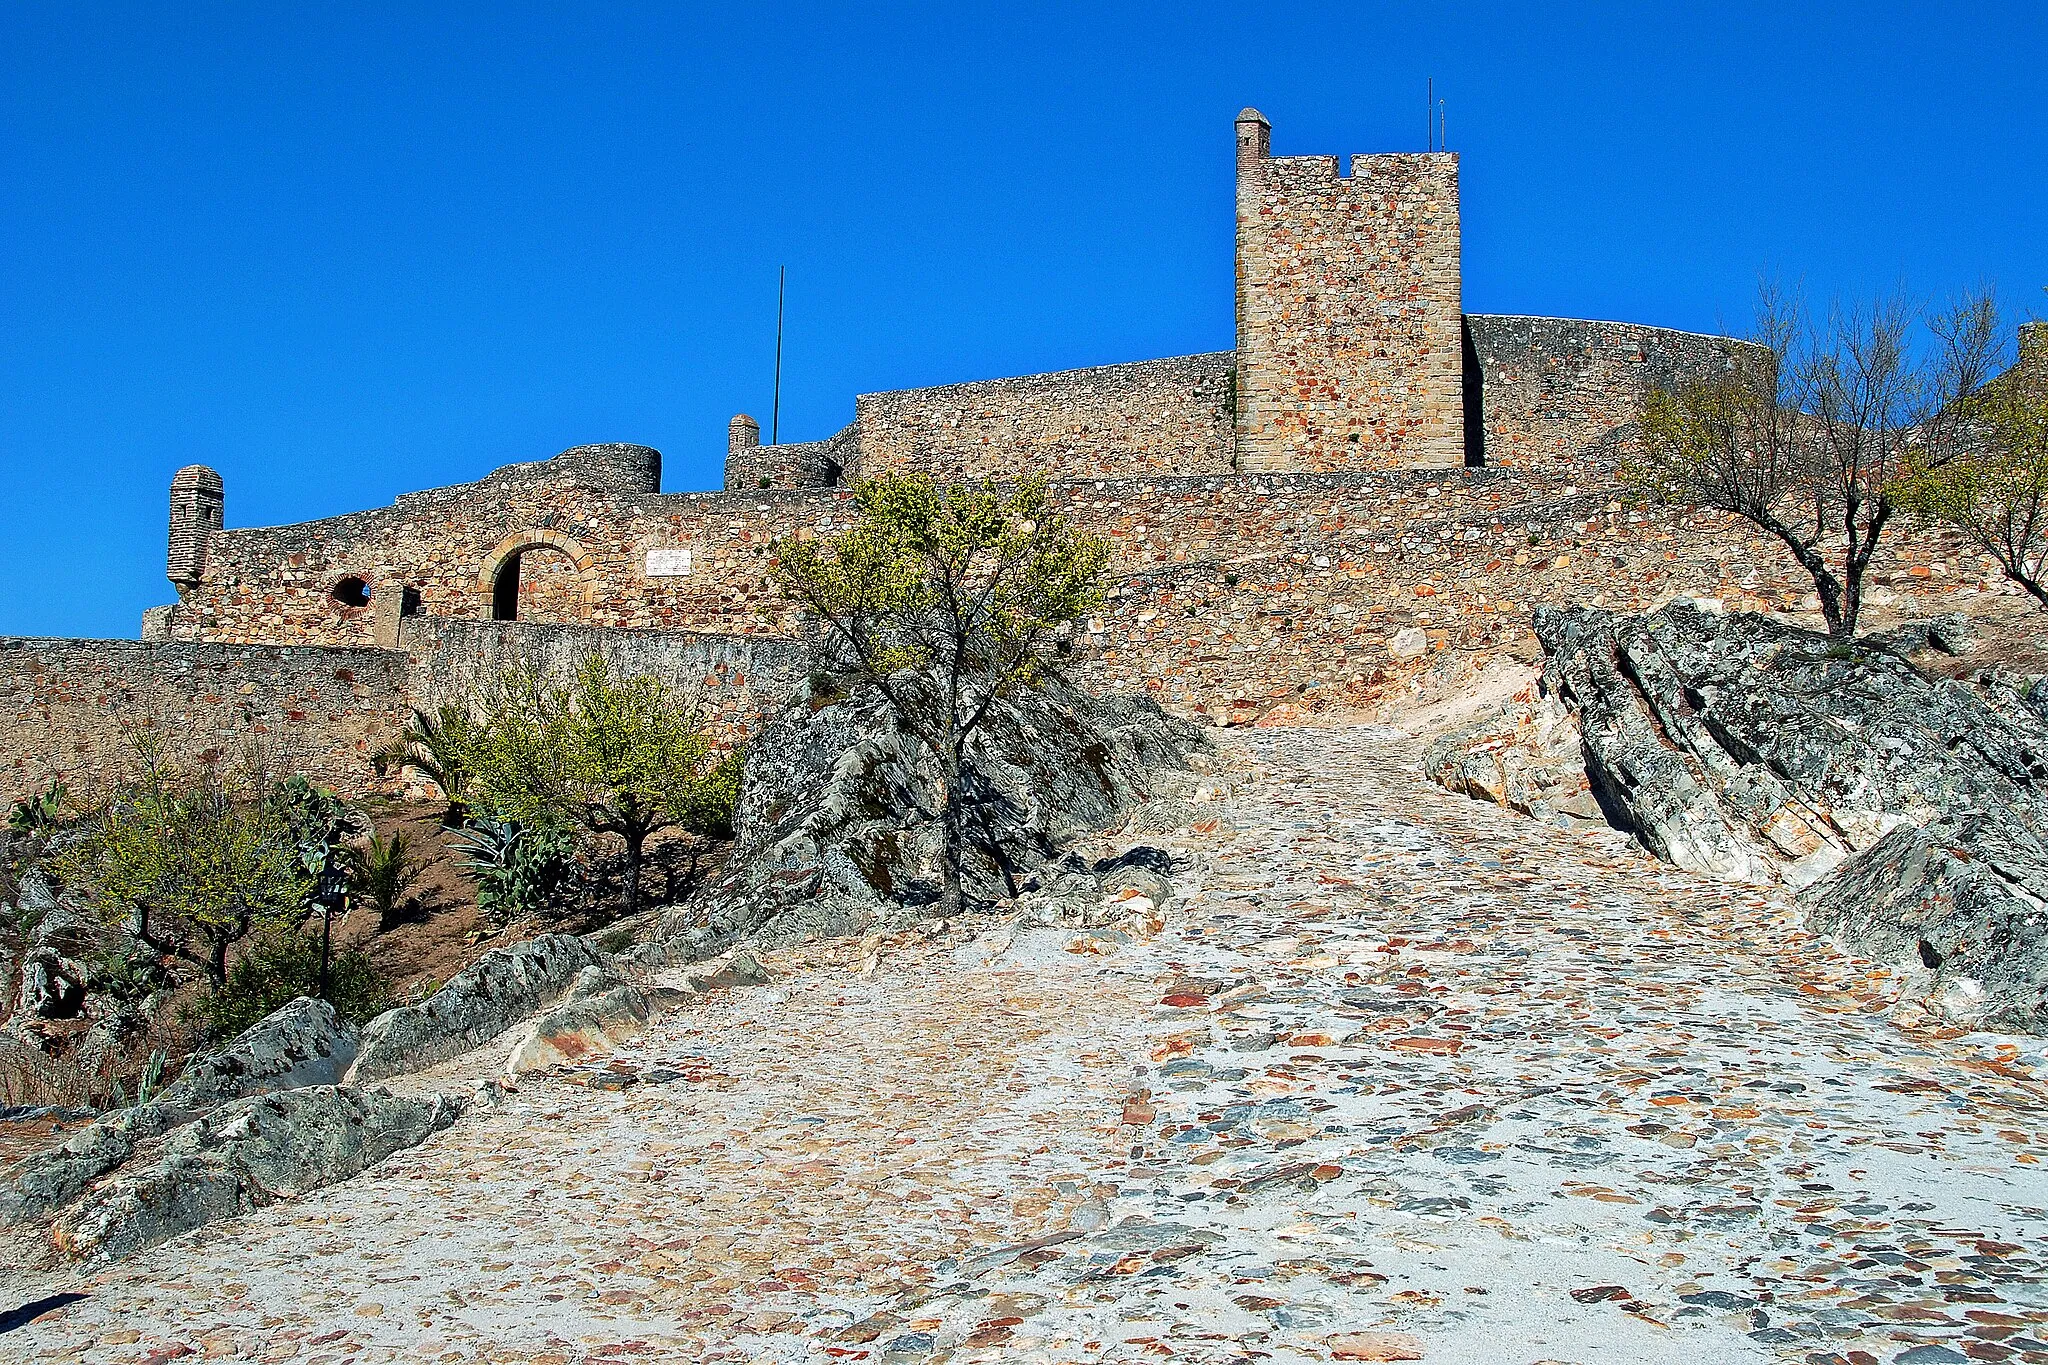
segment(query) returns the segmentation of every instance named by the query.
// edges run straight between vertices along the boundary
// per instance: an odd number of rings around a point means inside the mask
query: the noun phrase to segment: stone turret
[[[167,576],[182,589],[204,580],[212,532],[222,529],[224,513],[224,486],[220,474],[204,465],[191,465],[178,470],[171,481]]]
[[[2044,381],[2048,381],[2048,322],[2033,322],[2020,325],[2017,332],[2018,355],[2018,367],[2023,373],[2040,376]]]

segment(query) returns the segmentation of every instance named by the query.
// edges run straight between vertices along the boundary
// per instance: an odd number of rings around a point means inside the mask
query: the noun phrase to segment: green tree
[[[1987,296],[1977,293],[1926,320],[1937,345],[1915,349],[1913,306],[1896,294],[1859,307],[1837,306],[1816,323],[1795,298],[1766,284],[1760,294],[1756,327],[1747,345],[1730,346],[1723,374],[1649,394],[1642,417],[1640,449],[1625,471],[1639,493],[1652,501],[1724,511],[1742,517],[1780,542],[1812,580],[1829,634],[1853,639],[1859,622],[1866,573],[1898,509],[1893,489],[1913,467],[1940,460],[1960,432],[1957,400],[1983,383],[1996,332],[1986,331]]]
[[[1903,506],[1929,520],[1953,528],[1996,561],[2007,577],[2048,609],[2048,481],[2048,354],[2030,355],[1958,402],[1956,416],[1968,436],[1945,460],[1926,460],[1898,485],[1896,496]]]
[[[290,827],[263,801],[241,799],[216,777],[182,782],[151,761],[143,779],[122,792],[92,819],[88,834],[61,854],[60,871],[67,885],[87,889],[104,915],[131,919],[134,935],[154,951],[199,967],[216,993],[227,983],[229,949],[252,931],[289,928],[302,915],[313,881],[301,864]]]
[[[880,691],[900,725],[935,754],[942,784],[943,900],[947,914],[961,909],[961,864],[966,840],[962,781],[966,750],[997,699],[1033,683],[1075,621],[1102,602],[1109,549],[1105,542],[1079,534],[1051,506],[1044,480],[1027,480],[1005,487],[938,486],[922,475],[889,475],[856,488],[857,521],[847,531],[822,541],[789,537],[775,543],[776,569],[785,594],[815,619],[825,646],[824,666]]]
[[[647,838],[680,823],[696,798],[712,748],[697,728],[694,708],[658,678],[644,674],[616,677],[601,654],[586,655],[567,685],[549,684],[532,668],[513,669],[501,679],[468,752],[475,799],[502,818],[534,825],[575,825],[598,835],[616,835],[624,844],[626,914],[638,910]]]

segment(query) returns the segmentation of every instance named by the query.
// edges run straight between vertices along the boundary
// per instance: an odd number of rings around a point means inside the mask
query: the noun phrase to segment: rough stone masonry
[[[363,783],[362,756],[409,705],[450,699],[479,674],[471,645],[510,658],[536,625],[557,631],[527,642],[550,658],[593,647],[703,687],[734,725],[775,707],[774,688],[800,666],[787,646],[796,622],[771,582],[775,538],[829,534],[851,516],[849,485],[879,471],[921,471],[941,480],[1047,476],[1063,511],[1114,546],[1112,599],[1084,632],[1073,664],[1092,683],[1191,712],[1366,691],[1428,661],[1388,647],[1420,630],[1432,651],[1526,646],[1529,612],[1540,604],[1641,609],[1691,594],[1767,611],[1801,607],[1810,585],[1778,547],[1725,520],[1633,510],[1618,481],[1647,393],[1725,368],[1738,342],[1634,324],[1462,313],[1458,157],[1448,153],[1330,156],[1272,155],[1270,122],[1249,108],[1236,119],[1236,350],[858,397],[852,424],[822,441],[764,446],[752,416],[730,422],[723,492],[662,492],[660,452],[632,443],[587,444],[462,485],[402,495],[393,505],[291,526],[226,529],[223,480],[197,464],[172,479],[168,571],[179,600],[146,614],[143,636],[158,652],[102,641],[0,641],[0,767],[17,789],[55,777],[92,786],[111,773],[115,714],[168,687],[199,753],[262,740],[344,788]],[[1877,589],[1949,610],[1968,595],[2005,590],[1995,567],[1938,535],[1894,539],[1873,572]]]

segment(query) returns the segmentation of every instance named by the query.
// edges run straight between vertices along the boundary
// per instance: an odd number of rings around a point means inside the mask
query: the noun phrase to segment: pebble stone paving
[[[2042,1040],[1961,1033],[1898,1003],[1897,981],[1806,936],[1782,894],[1709,883],[1653,862],[1611,831],[1558,831],[1424,785],[1413,746],[1386,730],[1361,727],[1234,731],[1210,816],[1171,840],[1180,892],[1158,933],[973,926],[813,946],[769,960],[777,981],[671,1013],[609,1060],[538,1078],[357,1180],[192,1235],[91,1277],[0,1283],[14,1303],[64,1288],[85,1296],[0,1336],[0,1359],[529,1362],[1062,1361],[1803,1362],[1814,1365],[2048,1362],[2048,1064]],[[499,1059],[479,1054],[409,1084],[463,1086]]]

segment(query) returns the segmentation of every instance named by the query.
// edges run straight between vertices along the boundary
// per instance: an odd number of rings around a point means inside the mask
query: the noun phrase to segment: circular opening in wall
[[[370,603],[370,592],[367,584],[361,577],[349,576],[337,581],[329,592],[333,601],[342,607],[363,607]]]

